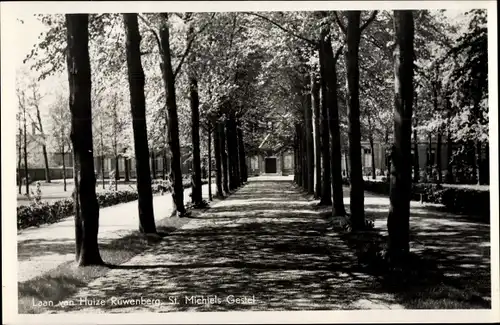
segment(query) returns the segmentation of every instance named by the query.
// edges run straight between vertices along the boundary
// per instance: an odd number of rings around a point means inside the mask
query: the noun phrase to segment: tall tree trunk
[[[165,180],[167,179],[167,148],[164,148],[162,151],[162,179]]]
[[[237,128],[237,135],[239,146],[238,144],[238,149],[240,168],[241,173],[240,177],[241,181],[242,184],[246,182],[247,180],[247,174],[246,159],[245,150],[244,146],[243,133],[241,126]]]
[[[67,65],[69,84],[69,106],[71,113],[71,138],[73,146],[74,160],[74,178],[75,222],[76,252],[76,260],[80,266],[95,265],[103,264],[98,247],[99,207],[96,195],[96,182],[93,155],[92,132],[91,85],[91,74],[88,47],[88,14],[66,14],[67,38]]]
[[[337,73],[336,66],[338,58],[342,51],[342,47],[338,49],[334,56],[330,38],[326,37],[321,43],[325,58],[324,70],[326,81],[326,95],[328,110],[329,129],[331,137],[331,150],[330,154],[331,174],[331,181],[333,192],[333,197],[332,216],[344,216],[346,213],[343,198],[342,171],[341,164],[342,154],[341,154],[340,131],[337,92]]]
[[[436,158],[437,182],[440,184],[442,183],[442,161],[441,157],[442,141],[442,131],[440,126],[437,131],[437,139]]]
[[[130,180],[130,162],[129,158],[125,157],[124,158],[125,176],[125,182],[129,182]]]
[[[302,172],[302,186],[305,191],[307,191],[308,182],[308,178],[309,174],[307,162],[307,145],[306,134],[304,124],[302,124],[301,127],[301,142]]]
[[[344,154],[346,170],[346,178],[348,178],[349,180],[350,175],[349,166],[348,151],[346,150],[345,154]]]
[[[321,152],[320,121],[321,117],[320,112],[321,108],[320,99],[320,88],[319,81],[315,73],[312,73],[311,84],[312,101],[313,113],[313,128],[314,142],[314,146],[315,174],[315,198],[319,199],[321,196],[321,187],[322,183],[321,176]]]
[[[475,140],[474,142],[475,162],[474,167],[475,165],[475,179],[477,184],[480,185],[482,184],[481,166],[482,164],[481,160],[482,152],[482,144],[480,140]]]
[[[208,143],[207,141],[208,149],[208,191],[209,201],[213,201],[212,192],[212,150],[211,146],[212,136],[212,131],[210,127],[208,129]]]
[[[303,186],[303,168],[302,147],[302,141],[301,128],[299,123],[297,123],[295,127],[295,131],[297,140],[297,161],[296,159],[297,165],[297,185],[301,187]]]
[[[174,206],[173,214],[178,213],[181,218],[186,212],[184,205],[184,190],[182,181],[181,158],[179,136],[179,128],[177,107],[175,89],[175,77],[172,69],[170,47],[168,17],[163,17],[160,29],[160,37],[162,57],[162,65],[161,63],[164,85],[167,96],[166,105],[167,103],[168,142],[171,153],[171,176],[173,188],[172,195]]]
[[[453,170],[453,160],[452,162],[453,156],[453,148],[451,134],[450,130],[448,128],[447,133],[446,145],[447,153],[447,176],[445,180],[445,182],[450,184],[454,183]]]
[[[375,157],[374,142],[372,130],[369,135],[369,139],[371,154],[371,169],[372,179],[376,180],[376,174],[375,161]]]
[[[65,140],[63,140],[61,148],[62,156],[63,157],[62,162],[63,172],[62,170],[63,182],[63,189],[65,193],[67,190],[66,172],[65,154],[65,146],[64,142]],[[64,135],[63,134],[63,139],[64,139]]]
[[[414,176],[413,181],[414,183],[418,183],[420,175],[419,174],[420,171],[419,162],[418,138],[417,131],[416,129],[413,129],[413,137],[414,157],[414,166],[413,164],[414,170]]]
[[[145,114],[144,73],[141,62],[140,45],[141,38],[138,27],[137,14],[123,14],[126,37],[126,53],[127,59],[128,79],[130,91],[130,98],[134,141],[137,189],[139,194],[138,204],[139,218],[139,229],[142,233],[151,234],[156,233],[156,228],[154,216],[152,191],[149,161],[149,152],[147,136],[146,118]]]
[[[224,127],[224,122],[219,122],[218,126],[219,138],[220,153],[222,165],[222,187],[225,193],[228,194],[229,192],[229,180],[228,159],[226,150],[227,144],[227,142]]]
[[[234,145],[234,137],[232,125],[233,121],[231,116],[225,121],[225,127],[226,137],[225,137],[227,144],[228,165],[229,177],[229,190],[232,191],[237,188],[237,184],[236,179],[237,175],[235,162],[234,155],[235,150]]]
[[[360,108],[359,107],[359,46],[361,30],[360,29],[360,11],[347,11],[347,52],[346,56],[347,76],[348,115],[349,125],[349,151],[351,175],[350,180],[350,202],[351,218],[353,230],[363,229],[364,225],[364,187],[361,156]]]
[[[24,123],[23,130],[23,144],[24,168],[25,188],[27,197],[29,198],[30,197],[29,186],[29,181],[28,164],[28,160],[27,139],[27,126],[26,111],[26,107],[23,107],[23,119]]]
[[[43,141],[42,147],[42,151],[44,160],[45,172],[45,178],[47,183],[51,183],[50,172],[48,158],[46,142],[46,136],[43,130],[42,120],[41,118],[40,109],[38,103],[35,103],[36,113],[38,125]]]
[[[155,152],[153,149],[150,154],[151,168],[151,178],[152,180],[156,179],[156,157]]]
[[[321,49],[319,52],[321,77],[320,81],[321,99],[321,112],[320,129],[321,135],[322,175],[322,187],[321,196],[319,204],[322,205],[331,205],[332,203],[331,169],[330,156],[330,141],[329,118],[329,111],[327,103],[327,83],[324,68],[325,62],[325,58]]]
[[[22,184],[21,169],[23,156],[22,155],[22,147],[23,149],[22,140],[22,135],[23,133],[20,120],[19,121],[19,126],[18,133],[19,131],[18,140],[18,164],[17,168],[18,176],[18,192],[21,196],[22,192]]]
[[[313,128],[312,97],[311,88],[310,90],[311,83],[311,79],[310,74],[306,74],[306,86],[308,89],[305,96],[304,109],[304,118],[305,122],[304,129],[305,134],[306,154],[306,158],[307,174],[305,187],[307,194],[314,195],[314,176],[315,178],[314,169],[314,149]]]
[[[217,197],[221,198],[224,196],[222,184],[222,162],[221,143],[220,132],[219,127],[220,129],[219,123],[217,122],[214,127],[214,135],[213,139],[214,143],[214,149],[216,168],[216,186],[217,190],[216,195]]]
[[[432,157],[432,134],[430,131],[428,134],[428,151],[426,165],[427,173],[428,177],[428,181],[431,181],[432,177],[432,173],[433,165],[431,161]]]
[[[390,258],[398,261],[409,253],[409,229],[411,186],[411,129],[413,86],[413,60],[414,54],[413,50],[414,28],[412,11],[402,11],[396,10],[394,14],[395,42],[394,61],[395,80],[394,113],[394,143],[392,153],[392,164],[390,188],[390,207],[387,224],[389,235],[388,250]]]
[[[298,149],[299,151],[298,145],[299,147],[298,137],[297,124],[295,124],[294,143],[294,183],[298,185],[299,185],[299,178],[300,178],[299,174],[299,170],[298,168],[299,164],[299,160]]]
[[[192,202],[195,206],[200,204],[202,200],[201,160],[200,155],[200,120],[199,105],[198,82],[194,71],[195,57],[193,53],[189,57],[189,65],[188,69],[189,79],[190,103],[191,111],[191,137],[193,149],[193,163],[192,186],[191,198]],[[190,21],[188,31],[188,42],[193,36],[193,31],[194,27],[192,22]]]
[[[237,122],[234,116],[231,124],[232,132],[232,137],[234,161],[235,177],[235,183],[237,188],[241,186],[241,174],[242,172],[240,166],[239,144],[238,135],[238,131]]]

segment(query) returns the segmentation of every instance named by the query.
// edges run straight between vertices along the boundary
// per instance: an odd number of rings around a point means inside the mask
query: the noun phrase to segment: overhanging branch
[[[361,26],[360,31],[360,32],[364,32],[363,31],[370,23],[372,23],[378,13],[378,10],[374,10],[376,11],[373,11],[371,15],[367,21]]]
[[[277,27],[283,31],[291,35],[304,41],[310,45],[317,48],[318,44],[316,42],[303,36],[296,33],[288,29],[287,29],[276,22],[263,15],[253,12],[247,12],[246,14],[255,16],[260,18],[268,22]]]

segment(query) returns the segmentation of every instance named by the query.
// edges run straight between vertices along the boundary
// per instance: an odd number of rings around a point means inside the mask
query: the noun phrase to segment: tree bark
[[[321,154],[320,119],[321,119],[320,112],[321,108],[320,99],[320,88],[319,81],[315,73],[312,73],[311,84],[312,101],[313,113],[313,124],[314,146],[315,174],[315,198],[320,199],[321,195],[321,187],[322,183],[321,176]]]
[[[311,83],[311,79],[310,74],[307,74],[306,79],[306,91],[304,106],[304,118],[305,122],[304,129],[305,135],[306,163],[307,171],[305,188],[308,194],[313,195],[314,193],[314,176],[315,178],[314,169],[314,151],[313,128],[312,104]]]
[[[23,107],[23,119],[24,123],[23,130],[23,134],[24,140],[23,138],[24,145],[23,147],[24,165],[25,186],[26,194],[28,198],[30,197],[29,186],[29,181],[28,164],[28,160],[27,139],[27,126],[26,111],[26,107]]]
[[[359,107],[359,47],[361,31],[360,28],[360,11],[347,11],[347,52],[346,56],[347,76],[348,115],[349,125],[349,153],[351,174],[350,181],[350,205],[352,226],[353,230],[358,230],[364,228],[364,187],[361,156],[360,108]]]
[[[389,235],[388,250],[391,260],[400,260],[409,253],[409,229],[411,186],[411,130],[413,87],[413,54],[414,24],[412,11],[402,11],[396,10],[394,14],[395,44],[394,58],[395,84],[394,109],[394,143],[391,155],[393,163],[391,172],[390,193],[390,207],[387,224]]]
[[[218,126],[219,140],[220,153],[222,169],[222,187],[225,193],[229,195],[229,180],[228,161],[226,149],[227,145],[227,142],[224,127],[224,122],[219,122]]]
[[[419,165],[418,138],[416,129],[414,129],[413,132],[414,155],[414,177],[413,179],[414,183],[418,183],[420,175],[419,174],[420,170]]]
[[[432,156],[432,135],[429,131],[428,138],[428,151],[426,164],[428,179],[429,182],[432,178],[432,171],[433,167],[431,162]]]
[[[208,141],[207,146],[208,144],[208,191],[209,201],[213,201],[212,192],[212,150],[211,146],[212,136],[212,131],[209,127],[207,134],[208,132]]]
[[[195,206],[200,204],[203,201],[202,196],[201,163],[200,152],[200,120],[199,105],[198,82],[194,69],[195,57],[194,53],[190,53],[188,71],[190,97],[191,117],[191,137],[193,149],[193,163],[192,186],[191,198],[192,202]],[[193,32],[194,27],[192,22],[190,22],[188,32],[187,34],[188,40],[192,39],[194,31]]]
[[[325,59],[323,53],[320,49],[319,53],[321,77],[320,81],[321,99],[321,116],[320,125],[321,135],[322,175],[322,185],[321,196],[319,204],[322,205],[331,205],[332,203],[331,169],[330,156],[330,145],[329,116],[329,112],[327,102],[327,83],[324,69]]]
[[[244,143],[243,136],[243,132],[240,125],[237,129],[237,136],[239,145],[238,146],[238,150],[240,167],[241,175],[240,174],[242,184],[246,182],[247,182],[247,172],[246,157]]]
[[[61,148],[62,156],[63,157],[62,162],[63,169],[62,173],[63,179],[63,189],[65,193],[67,190],[66,172],[65,155],[64,134],[63,136],[63,140]]]
[[[217,190],[216,195],[217,197],[221,198],[224,196],[222,184],[222,161],[220,132],[219,127],[220,129],[219,123],[217,122],[214,127],[214,131],[213,129],[214,134],[213,138],[214,144],[214,149],[216,168],[216,186]]]
[[[171,172],[170,172],[173,188],[172,195],[174,206],[173,214],[178,214],[181,218],[186,212],[184,205],[184,190],[182,181],[181,158],[179,136],[179,128],[177,107],[175,89],[175,77],[172,69],[170,48],[169,29],[167,18],[163,17],[160,29],[160,38],[162,58],[162,72],[165,90],[167,97],[166,102],[167,106],[168,140],[169,147],[171,151]]]
[[[88,14],[66,14],[67,38],[67,65],[69,84],[69,105],[71,113],[71,138],[73,146],[74,160],[74,178],[75,222],[76,254],[76,260],[80,266],[104,264],[99,252],[98,243],[99,217],[99,207],[96,195],[96,180],[94,168],[92,136],[91,81],[91,74],[88,47]]]
[[[442,161],[441,157],[442,141],[442,132],[440,127],[437,131],[437,139],[436,158],[437,180],[438,184],[442,184]]]
[[[130,160],[128,158],[124,157],[125,176],[125,182],[129,182],[130,180]]]
[[[23,159],[22,152],[23,147],[22,142],[22,137],[23,133],[21,125],[20,117],[19,115],[19,119],[18,132],[19,132],[18,139],[18,164],[17,168],[18,176],[18,192],[21,196],[22,192],[22,179],[21,175],[22,159]]]
[[[371,154],[371,169],[372,179],[375,180],[376,178],[375,158],[374,141],[372,131],[369,135],[369,139]]]
[[[130,97],[132,120],[134,139],[137,190],[139,194],[138,204],[139,220],[139,229],[142,233],[151,234],[156,234],[156,228],[154,216],[151,177],[149,167],[149,152],[147,136],[146,117],[145,113],[144,74],[141,61],[140,46],[141,37],[139,31],[137,18],[137,14],[123,14],[126,37],[126,53],[127,59],[128,79],[130,91]]]
[[[43,130],[42,120],[41,118],[40,109],[38,103],[35,103],[36,112],[37,120],[40,132],[43,139],[42,150],[44,160],[45,170],[45,175],[46,181],[47,183],[51,183],[50,172],[48,158],[46,142],[46,136]],[[36,101],[36,99],[35,94],[34,92],[33,96]]]

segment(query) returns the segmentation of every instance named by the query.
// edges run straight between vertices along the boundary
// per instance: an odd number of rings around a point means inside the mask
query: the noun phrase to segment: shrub
[[[39,226],[43,224],[54,223],[62,219],[70,216],[74,214],[74,203],[72,198],[54,201],[50,203],[40,200],[27,205],[17,206],[17,229],[23,229],[35,226]],[[138,192],[135,190],[123,190],[119,191],[111,190],[96,193],[98,203],[100,208],[107,207],[122,203],[133,201],[138,199]],[[153,193],[160,193],[163,188],[171,189],[169,181],[163,180],[154,180],[152,186]],[[191,186],[191,182],[182,184],[187,188]],[[206,181],[202,181],[202,184],[206,184]]]
[[[489,190],[465,187],[449,186],[443,186],[438,184],[428,183],[417,183],[412,185],[411,199],[414,200],[432,203],[441,204],[445,206],[447,211],[462,214],[475,215],[480,217],[485,221],[489,221],[490,209],[490,195]],[[390,191],[390,184],[387,182],[374,182],[369,180],[365,180],[365,190],[384,195],[389,195]]]

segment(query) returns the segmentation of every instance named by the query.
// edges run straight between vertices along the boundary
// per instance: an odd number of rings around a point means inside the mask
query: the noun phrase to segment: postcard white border
[[[15,46],[16,38],[20,37],[13,28],[17,15],[29,13],[104,12],[213,11],[253,11],[338,10],[357,9],[361,10],[424,9],[459,9],[484,8],[488,9],[490,138],[491,153],[490,158],[490,192],[492,198],[498,197],[498,89],[497,16],[496,1],[298,1],[222,1],[122,2],[118,7],[116,2],[1,2],[1,85],[2,167],[2,272],[3,280],[2,292],[4,323],[9,324],[69,324],[100,323],[104,324],[123,323],[222,323],[329,323],[344,323],[363,322],[367,323],[420,322],[454,322],[463,323],[500,321],[499,282],[499,217],[498,200],[491,199],[491,222],[492,310],[469,310],[335,311],[267,312],[170,313],[160,314],[72,314],[50,315],[17,315],[17,256],[16,233],[17,233],[15,205],[16,196],[9,184],[15,184],[15,159],[8,159],[15,151],[15,124],[15,109],[8,109],[15,104],[15,67],[9,64],[9,60],[25,53],[17,53]]]

